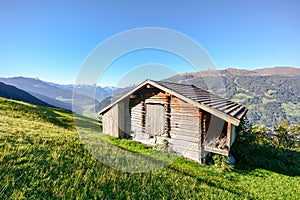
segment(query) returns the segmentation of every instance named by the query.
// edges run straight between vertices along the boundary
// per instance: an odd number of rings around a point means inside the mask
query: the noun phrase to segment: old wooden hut
[[[201,163],[204,162],[205,156],[210,152],[224,155],[228,155],[231,146],[235,138],[236,127],[247,112],[247,107],[220,97],[193,85],[180,84],[158,81],[146,80],[126,94],[115,101],[110,105],[101,110],[99,113],[102,117],[103,131],[105,133],[119,138],[128,137],[145,144],[155,145],[158,144],[168,144],[169,149],[183,156]]]

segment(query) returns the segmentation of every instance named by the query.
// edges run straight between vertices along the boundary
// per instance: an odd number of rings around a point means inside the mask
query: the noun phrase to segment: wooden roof
[[[124,99],[128,97],[137,91],[148,85],[150,85],[168,93],[175,96],[180,99],[189,103],[216,116],[237,126],[248,110],[246,107],[240,104],[236,103],[224,98],[218,96],[200,88],[194,85],[188,85],[184,84],[172,83],[160,81],[147,80],[142,83],[117,100],[110,105],[101,110],[98,114],[102,114],[104,113],[113,106]]]

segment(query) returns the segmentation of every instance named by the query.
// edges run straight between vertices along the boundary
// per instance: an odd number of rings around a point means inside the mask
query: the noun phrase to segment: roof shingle
[[[218,110],[239,120],[245,115],[248,110],[246,107],[235,102],[233,102],[227,99],[220,97],[194,85],[190,85],[174,83],[158,81],[153,81],[167,88],[192,100],[196,101],[201,104],[203,104],[212,108]]]

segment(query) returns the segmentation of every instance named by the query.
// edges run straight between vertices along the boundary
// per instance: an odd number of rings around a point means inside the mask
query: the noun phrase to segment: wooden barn
[[[147,80],[142,83],[120,98],[115,101],[110,105],[101,110],[99,113],[102,118],[103,128],[104,133],[120,138],[126,137],[148,145],[167,144],[169,149],[174,152],[192,160],[203,163],[208,152],[210,152],[228,156],[230,147],[234,141],[237,127],[247,111],[247,107],[220,97],[193,85],[180,84],[158,81]]]

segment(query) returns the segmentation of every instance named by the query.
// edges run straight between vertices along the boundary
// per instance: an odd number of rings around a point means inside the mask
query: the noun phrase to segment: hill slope
[[[0,78],[0,82],[14,86],[20,89],[25,91],[47,103],[55,106],[70,110],[74,110],[82,114],[84,110],[88,110],[99,102],[95,100],[96,99],[80,94],[76,94],[76,100],[77,98],[76,104],[72,108],[73,94],[73,90],[69,88],[61,87],[57,87],[57,85],[44,82],[38,79],[29,78],[21,77],[15,77],[11,78]]]
[[[1,82],[0,83],[0,97],[21,101],[37,105],[43,106],[47,106],[51,107],[53,106],[49,104],[44,102],[30,94],[13,86],[7,85]]]
[[[148,173],[141,173],[131,174],[118,171],[105,165],[93,157],[80,139],[73,123],[73,117],[71,113],[63,110],[36,106],[25,103],[0,98],[0,199],[42,199],[148,199],[170,199],[174,198],[183,199],[297,199],[300,195],[299,176],[286,175],[258,168],[249,170],[234,169],[233,171],[225,171],[213,166],[205,166],[179,158],[172,164],[164,169]],[[146,154],[152,150],[132,141],[105,138],[125,149]],[[78,116],[74,117],[84,122],[76,127],[85,130],[87,134],[99,134],[97,122]],[[118,159],[122,159],[122,155],[113,155]],[[107,153],[100,149],[100,153]],[[98,138],[94,135],[93,141]],[[286,166],[288,172],[289,166]]]

